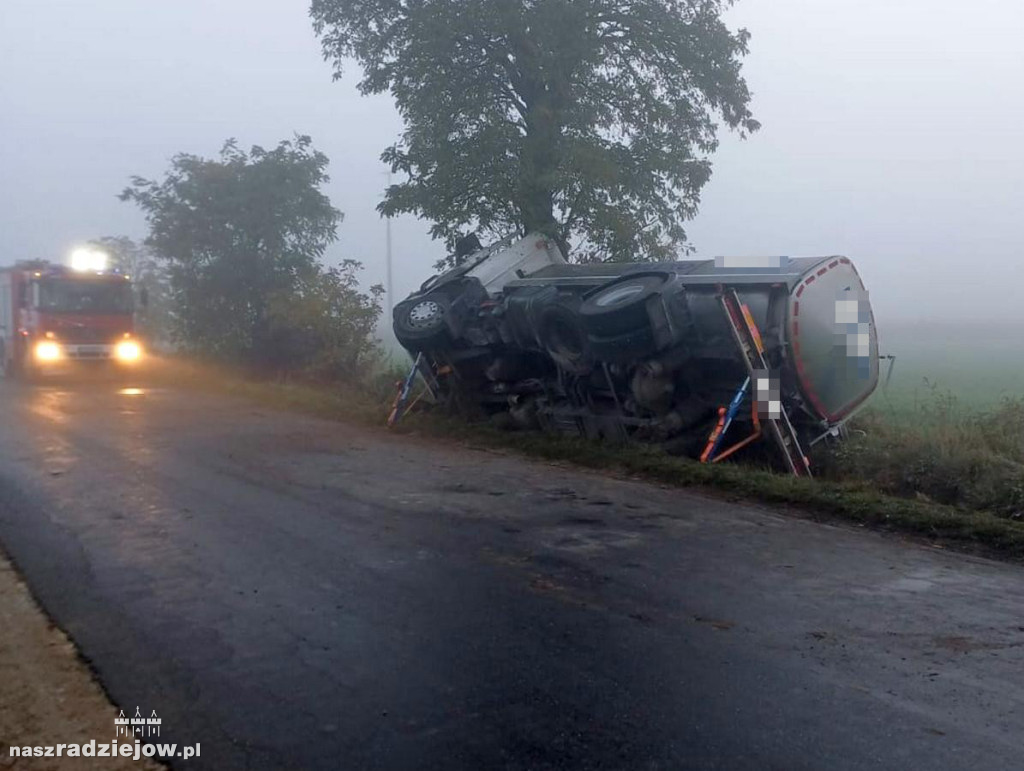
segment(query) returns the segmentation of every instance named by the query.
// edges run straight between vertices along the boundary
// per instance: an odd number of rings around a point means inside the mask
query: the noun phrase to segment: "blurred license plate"
[[[79,345],[77,348],[77,356],[84,358],[92,358],[104,356],[107,354],[106,346],[100,345]]]

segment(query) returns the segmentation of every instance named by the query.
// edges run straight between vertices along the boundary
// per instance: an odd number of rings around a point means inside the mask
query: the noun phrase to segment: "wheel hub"
[[[441,314],[441,309],[438,303],[431,300],[424,300],[413,307],[409,312],[408,318],[410,326],[417,329],[431,326],[437,323]]]

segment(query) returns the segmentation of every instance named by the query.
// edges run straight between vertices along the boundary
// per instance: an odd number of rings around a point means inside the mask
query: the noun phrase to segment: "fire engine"
[[[65,370],[75,362],[108,362],[127,365],[138,363],[142,356],[142,346],[134,336],[133,320],[134,304],[130,277],[118,271],[108,270],[106,254],[96,250],[80,249],[73,252],[70,266],[43,261],[20,262],[12,267],[0,268],[0,365],[7,376],[31,378],[37,374]]]

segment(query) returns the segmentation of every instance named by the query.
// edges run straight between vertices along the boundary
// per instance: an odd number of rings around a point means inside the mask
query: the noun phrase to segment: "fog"
[[[1024,321],[1014,282],[1021,256],[1019,229],[1024,158],[1019,126],[1024,118],[1024,5],[1017,0],[977,0],[969,6],[949,0],[741,0],[728,17],[754,34],[745,70],[762,130],[745,142],[725,134],[699,215],[688,229],[697,254],[847,254],[855,259],[868,285],[879,321],[940,318]],[[50,0],[2,0],[0,12],[0,264],[31,257],[62,258],[77,242],[104,235],[145,236],[141,213],[115,198],[133,174],[159,178],[177,151],[213,156],[227,137],[267,147],[297,132],[309,134],[331,160],[330,198],[346,214],[330,259],[362,259],[367,283],[384,280],[384,224],[375,211],[386,180],[379,153],[402,129],[389,98],[359,96],[355,64],[338,83],[323,60],[303,3],[274,0],[177,0],[173,3],[109,0],[99,3]],[[408,217],[393,222],[396,296],[402,297],[425,278],[444,249],[427,236],[427,224]]]

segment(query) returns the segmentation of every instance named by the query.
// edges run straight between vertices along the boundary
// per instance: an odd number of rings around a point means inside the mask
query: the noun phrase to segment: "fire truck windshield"
[[[131,313],[133,308],[131,288],[126,282],[90,280],[60,279],[46,279],[38,282],[38,310],[54,313],[88,313],[121,314]]]

